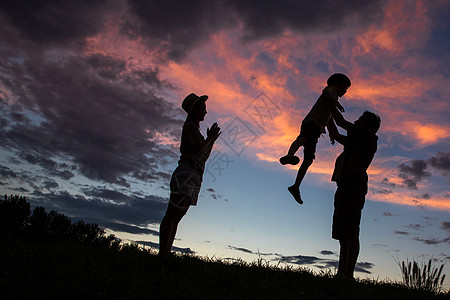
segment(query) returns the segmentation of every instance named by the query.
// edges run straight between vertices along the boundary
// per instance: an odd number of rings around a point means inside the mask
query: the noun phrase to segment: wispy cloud
[[[195,254],[197,253],[189,248],[183,248],[175,246],[172,246],[172,250],[174,251],[183,253],[188,254]],[[144,246],[151,247],[157,249],[159,249],[159,244],[157,243],[152,242],[148,241],[134,241],[138,244]]]
[[[269,259],[270,261],[286,263],[301,266],[312,266],[316,267],[320,269],[331,268],[337,268],[339,262],[336,260],[325,259],[313,256],[296,255],[292,256],[275,253],[264,254],[240,247],[228,246],[228,250],[229,249],[249,254],[257,255],[258,254],[265,256],[271,256]],[[358,262],[355,268],[355,271],[369,274],[371,273],[370,269],[374,267],[374,264],[367,262]],[[319,254],[326,255],[334,255],[335,252],[327,250],[322,250]]]
[[[411,233],[409,232],[401,231],[395,230],[394,229],[393,233],[399,235],[408,235]]]

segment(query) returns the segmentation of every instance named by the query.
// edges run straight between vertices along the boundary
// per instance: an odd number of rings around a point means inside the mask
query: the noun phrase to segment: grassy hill
[[[367,281],[357,282],[334,278],[329,274],[314,274],[306,270],[270,266],[263,260],[258,260],[252,263],[237,261],[229,263],[221,260],[201,258],[190,255],[157,256],[155,250],[142,249],[132,245],[120,245],[114,237],[105,235],[104,231],[93,224],[86,224],[79,222],[72,224],[68,218],[53,211],[49,213],[38,207],[31,214],[25,200],[16,199],[14,203],[0,202],[0,232],[3,238],[0,244],[0,299],[258,299],[450,299],[450,295],[436,294],[420,290],[409,289],[398,283]]]
[[[0,243],[0,286],[2,293],[2,299],[125,299],[303,299],[450,299],[450,296],[438,295],[421,291],[408,289],[398,284],[369,281],[357,282],[336,279],[326,275],[316,275],[305,271],[268,267],[261,260],[250,264],[242,262],[227,263],[220,261],[210,261],[189,255],[166,257],[161,257],[147,250],[143,250],[133,246],[124,246],[120,248],[93,247],[68,241],[47,243],[40,243],[16,240]]]

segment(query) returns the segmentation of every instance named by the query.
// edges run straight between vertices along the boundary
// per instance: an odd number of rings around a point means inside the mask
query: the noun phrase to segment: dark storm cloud
[[[281,34],[287,29],[295,31],[312,32],[329,32],[341,29],[346,26],[363,26],[374,21],[381,14],[384,0],[376,1],[370,0],[337,2],[332,0],[314,1],[275,1],[271,0],[255,1],[226,0],[218,1],[199,0],[191,1],[160,1],[128,0],[131,15],[122,23],[122,32],[131,37],[144,37],[150,48],[160,47],[169,59],[178,60],[183,59],[188,51],[196,47],[200,47],[213,34],[223,29],[244,25],[242,40],[255,40]],[[135,15],[139,19],[133,19]]]
[[[183,114],[162,98],[155,95],[157,87],[173,88],[169,84],[159,79],[157,69],[141,70],[125,69],[127,61],[108,56],[95,55],[86,57],[80,56],[70,57],[63,63],[52,62],[40,57],[26,59],[23,64],[11,62],[0,62],[1,67],[8,71],[0,75],[0,83],[7,84],[19,100],[17,104],[0,103],[2,111],[10,111],[10,117],[14,112],[29,111],[44,119],[42,122],[32,122],[23,115],[22,120],[13,122],[0,130],[0,138],[4,147],[17,152],[21,158],[30,163],[39,165],[65,179],[73,177],[74,169],[62,168],[53,158],[62,158],[69,161],[81,173],[88,178],[128,186],[124,176],[128,175],[144,181],[154,181],[161,178],[167,180],[170,175],[159,168],[160,164],[175,159],[177,150],[173,148],[157,144],[151,140],[157,132],[165,132],[175,140],[179,139],[182,122],[179,117]]]
[[[43,183],[43,187],[50,190],[50,189],[54,189],[59,187],[59,185],[56,181],[52,180],[48,180]]]
[[[16,179],[18,177],[16,173],[12,170],[10,168],[6,167],[0,165],[0,178],[2,178],[2,180],[8,179],[13,178],[11,179]]]
[[[32,204],[44,206],[48,210],[55,210],[68,216],[75,220],[81,219],[87,222],[97,223],[102,227],[133,233],[138,233],[153,234],[156,232],[142,228],[150,224],[160,223],[167,205],[167,200],[160,197],[151,195],[145,196],[126,195],[120,192],[109,190],[93,190],[85,192],[86,196],[78,195],[72,195],[67,192],[53,193],[43,193],[36,190],[28,199]]]
[[[439,152],[428,160],[429,165],[433,167],[434,168],[444,171],[447,175],[449,175],[450,167],[450,152]]]
[[[412,189],[417,189],[417,183],[423,179],[427,177],[431,176],[431,173],[426,170],[428,166],[426,161],[418,159],[419,160],[411,160],[410,165],[402,163],[398,167],[400,172],[399,177],[403,179],[403,183],[407,188]]]
[[[27,185],[34,190],[38,191],[42,191],[42,188],[50,189],[56,186],[50,182],[54,181],[53,179],[43,175],[38,172],[34,173],[33,171],[27,170],[13,170],[7,167],[0,165],[0,185],[8,186],[10,189],[10,183],[13,183],[12,189],[18,192],[23,192],[28,193],[28,190],[25,185]],[[21,185],[18,187],[13,187],[17,185]]]
[[[23,0],[19,1],[0,1],[0,15],[22,33],[28,39],[38,43],[63,43],[79,39],[96,34],[103,26],[103,15],[100,11],[105,9],[106,0],[79,0],[75,1],[67,0]]]
[[[0,5],[0,13],[3,17],[4,37],[8,36],[14,31],[18,32],[17,36],[21,36],[38,44],[56,45],[61,46],[74,41],[83,46],[86,37],[92,36],[102,31],[105,22],[114,12],[114,18],[121,23],[121,32],[131,38],[142,40],[151,52],[158,51],[165,59],[182,60],[190,50],[200,47],[214,34],[224,29],[243,26],[241,39],[246,40],[255,40],[281,34],[286,30],[305,32],[330,32],[350,26],[363,26],[371,23],[380,16],[385,0],[372,0],[337,2],[332,0],[312,1],[275,1],[271,0],[255,1],[226,0],[212,1],[205,0],[183,1],[169,0],[165,1],[149,0],[82,0],[78,1],[60,0],[26,0],[22,1],[3,1]],[[127,12],[120,16],[125,7],[129,8]],[[104,75],[109,76],[108,71]]]
[[[292,1],[288,0],[278,1],[269,0],[257,1],[246,1],[232,0],[226,2],[239,17],[244,24],[245,39],[257,39],[282,33],[286,29],[297,31],[313,32],[329,32],[340,29],[345,26],[350,25],[353,21],[353,26],[357,23],[361,26],[371,22],[382,13],[381,7],[386,1],[369,1],[371,0],[337,2],[332,0],[312,1]]]
[[[172,0],[164,1],[160,1],[128,0],[132,18],[127,20],[123,24],[122,31],[129,36],[142,37],[146,38],[148,47],[152,48],[161,46],[161,51],[166,54],[167,58],[174,60],[180,60],[184,58],[187,51],[193,48],[198,47],[205,43],[210,36],[219,30],[232,24],[233,16],[222,1],[195,0],[193,1],[176,1]],[[139,17],[137,20],[133,18],[135,16]]]
[[[68,180],[75,176],[71,171],[67,169],[69,167],[66,163],[60,164],[57,163],[51,159],[33,154],[27,153],[21,153],[17,155],[28,163],[41,166],[45,171],[46,169],[49,175],[59,177],[65,180]]]
[[[333,255],[336,253],[333,251],[327,250],[324,250],[320,251],[320,254],[325,255]]]
[[[419,159],[412,160],[408,163],[403,163],[398,166],[399,171],[399,177],[403,179],[403,183],[405,187],[412,189],[417,189],[417,184],[425,178],[429,177],[433,174],[427,170],[430,167],[439,170],[443,171],[445,176],[450,176],[450,152],[439,152],[434,156],[429,159],[425,160]],[[386,177],[381,183],[384,184],[389,185],[389,181]],[[425,194],[421,196],[424,199],[429,199],[431,195]],[[396,185],[391,185],[393,187]]]

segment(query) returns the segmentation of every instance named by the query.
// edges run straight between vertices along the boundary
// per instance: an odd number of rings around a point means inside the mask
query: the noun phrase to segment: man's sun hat
[[[208,96],[207,95],[197,96],[196,94],[192,93],[191,93],[184,99],[182,103],[182,107],[185,112],[189,114],[190,113],[192,109],[199,101],[203,101],[205,102],[208,98]]]

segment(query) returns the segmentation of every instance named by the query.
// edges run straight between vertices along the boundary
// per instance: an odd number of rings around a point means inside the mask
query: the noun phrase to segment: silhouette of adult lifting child
[[[303,204],[299,189],[303,179],[309,167],[315,158],[316,145],[321,134],[325,132],[325,126],[330,130],[329,126],[335,126],[331,114],[329,110],[329,106],[336,107],[343,112],[345,110],[338,101],[338,97],[342,97],[350,86],[351,82],[347,76],[341,73],[335,73],[328,78],[327,82],[327,86],[323,89],[322,93],[302,122],[301,127],[300,134],[290,147],[287,154],[279,159],[280,163],[284,165],[286,164],[297,165],[299,162],[299,158],[295,154],[300,147],[303,146],[304,152],[304,159],[298,171],[294,184],[287,189],[299,204]]]
[[[381,120],[379,116],[369,111],[364,112],[354,123],[349,122],[343,118],[342,114],[334,107],[330,106],[330,110],[337,125],[348,131],[346,136],[339,134],[336,127],[330,131],[330,137],[334,139],[344,146],[344,151],[337,157],[332,178],[337,184],[337,189],[334,198],[334,208],[332,230],[332,238],[338,240],[340,244],[340,252],[337,276],[345,278],[352,279],[360,248],[359,239],[361,213],[365,203],[365,196],[368,190],[368,176],[366,171],[371,163],[377,149],[377,142],[378,138],[376,134],[380,126]]]
[[[170,200],[164,217],[160,225],[160,254],[169,254],[171,250],[179,223],[188,210],[191,205],[196,205],[201,186],[205,164],[211,152],[214,143],[221,133],[218,124],[214,123],[211,127],[207,129],[207,136],[206,140],[200,132],[199,127],[200,122],[204,121],[204,118],[207,113],[206,108],[206,101],[209,97],[205,95],[201,96],[191,93],[182,101],[182,109],[188,114],[182,130],[180,149],[181,155],[177,166],[172,175],[170,183]]]

